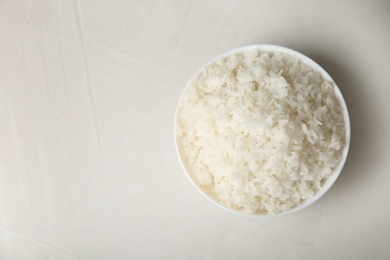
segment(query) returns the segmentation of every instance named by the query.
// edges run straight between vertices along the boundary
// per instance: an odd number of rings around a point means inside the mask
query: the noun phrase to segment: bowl
[[[183,91],[178,103],[176,110],[174,124],[174,136],[176,151],[181,165],[185,173],[190,181],[199,192],[208,200],[217,206],[229,212],[243,216],[259,218],[270,218],[288,215],[299,211],[307,207],[317,201],[330,189],[337,179],[343,168],[348,154],[350,143],[350,121],[347,107],[344,99],[337,85],[328,73],[318,64],[303,54],[291,49],[284,47],[275,45],[263,44],[253,45],[245,46],[230,50],[219,55],[207,63],[198,70],[188,82]],[[334,94],[340,105],[342,110],[345,128],[345,143],[342,151],[341,160],[338,166],[334,170],[332,174],[326,180],[318,192],[312,197],[306,200],[302,203],[288,210],[273,214],[267,214],[247,213],[236,210],[223,205],[222,203],[205,192],[201,186],[195,181],[186,165],[185,165],[183,156],[180,150],[177,135],[177,122],[180,105],[187,90],[191,84],[202,72],[205,68],[219,60],[230,56],[236,53],[240,53],[253,51],[254,50],[259,50],[265,52],[275,52],[287,54],[298,58],[302,62],[320,73],[323,79],[331,83],[334,88]]]

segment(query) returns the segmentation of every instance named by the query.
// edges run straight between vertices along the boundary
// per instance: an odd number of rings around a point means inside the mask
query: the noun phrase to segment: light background
[[[260,259],[390,259],[390,251],[390,2],[385,0],[349,1],[343,0],[307,1],[161,1],[97,0],[93,1],[1,0],[0,5],[0,259]],[[186,82],[200,66],[220,53],[239,46],[257,43],[267,43],[285,46],[306,54],[325,68],[338,84],[346,100],[350,113],[352,128],[351,150],[345,168],[332,189],[314,205],[295,215],[269,220],[245,218],[226,212],[204,199],[189,182],[179,164],[173,143],[173,119],[177,102]]]

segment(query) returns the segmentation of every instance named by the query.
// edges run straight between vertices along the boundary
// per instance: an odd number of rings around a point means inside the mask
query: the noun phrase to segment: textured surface
[[[390,2],[385,0],[363,1],[150,1],[104,0],[94,1],[4,0],[0,5],[0,259],[185,259],[390,259],[389,185],[390,181],[390,86]],[[203,198],[186,178],[176,157],[173,140],[173,118],[178,99],[186,82],[201,65],[215,56],[231,48],[254,43],[272,43],[296,49],[312,58],[325,68],[338,84],[346,100],[351,115],[352,137],[350,154],[343,172],[331,190],[316,204],[299,213],[286,217],[264,221],[233,215],[218,208]]]

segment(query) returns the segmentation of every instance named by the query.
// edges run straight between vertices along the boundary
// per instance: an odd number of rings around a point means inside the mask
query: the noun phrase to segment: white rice
[[[204,69],[188,88],[181,101],[177,119],[177,136],[180,151],[188,172],[204,191],[227,207],[247,213],[272,214],[289,210],[315,195],[341,161],[345,130],[342,110],[334,94],[334,89],[330,82],[324,81],[320,74],[291,55],[279,53],[267,53],[256,50],[249,52],[235,54],[220,60]]]

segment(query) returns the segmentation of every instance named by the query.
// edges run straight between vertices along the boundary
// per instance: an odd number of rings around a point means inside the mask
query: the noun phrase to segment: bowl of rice
[[[250,45],[231,50],[218,56],[199,69],[189,81],[182,93],[176,111],[174,127],[175,143],[178,156],[184,171],[197,190],[213,203],[228,211],[242,215],[266,218],[285,215],[296,212],[312,204],[327,192],[339,176],[347,158],[350,141],[350,122],[347,107],[340,90],[327,72],[311,59],[296,51],[276,45]]]

